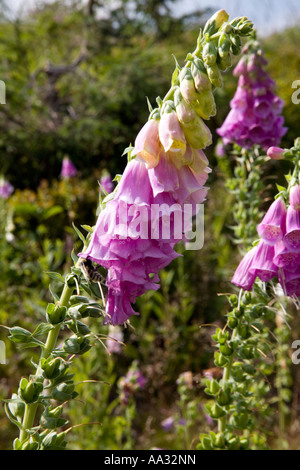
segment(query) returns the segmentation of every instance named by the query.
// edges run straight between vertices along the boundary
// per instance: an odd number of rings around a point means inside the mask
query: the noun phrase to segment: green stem
[[[19,437],[20,442],[22,443],[27,440],[29,435],[29,431],[33,426],[36,413],[38,406],[38,402],[30,404],[26,404],[22,426]],[[38,378],[41,374],[41,360],[48,358],[54,349],[56,344],[59,333],[61,328],[61,324],[59,324],[49,331],[45,346],[42,350],[38,367],[35,374],[35,377],[38,381]],[[59,302],[60,306],[67,306],[70,298],[74,290],[74,287],[69,287],[65,282],[64,288],[62,292],[61,297]]]
[[[229,361],[226,367],[224,368],[222,382],[222,390],[225,391],[227,385],[230,379],[231,375],[231,371],[234,358],[234,353],[233,353],[229,360]],[[218,419],[218,430],[220,433],[224,433],[226,431],[227,417],[226,415]],[[234,340],[235,336],[236,336],[237,330],[235,329],[232,334],[232,338],[230,339]]]

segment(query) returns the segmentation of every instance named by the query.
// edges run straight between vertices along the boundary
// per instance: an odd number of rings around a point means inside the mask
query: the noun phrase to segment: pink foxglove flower
[[[285,150],[279,147],[273,147],[275,146],[268,148],[267,154],[269,157],[275,160],[280,160],[283,158]]]
[[[282,198],[278,198],[271,206],[267,212],[262,222],[258,225],[257,230],[260,236],[266,243],[270,245],[274,245],[282,239],[285,231],[286,217],[286,209],[285,204]]]
[[[255,47],[255,53],[247,53],[247,46],[245,49],[245,54],[235,69],[234,74],[239,77],[237,92],[231,102],[231,110],[223,124],[218,130],[218,134],[222,137],[225,145],[233,142],[244,148],[249,149],[256,144],[266,150],[270,147],[278,147],[282,138],[288,130],[284,126],[284,120],[281,115],[284,103],[274,92],[275,84],[264,69],[267,63],[256,43]],[[277,152],[271,154],[278,156]]]
[[[257,252],[257,247],[250,250],[242,260],[235,273],[233,277],[231,282],[238,287],[246,291],[250,291],[253,286],[257,276],[255,271],[249,271],[252,266],[253,259],[254,259]]]
[[[72,162],[68,157],[64,157],[63,159],[61,173],[61,177],[65,179],[71,178],[76,176],[77,172],[77,170],[73,163]]]
[[[14,188],[8,181],[4,179],[0,179],[0,198],[4,199],[8,199],[11,194],[13,193],[14,189]]]
[[[284,237],[284,242],[287,248],[289,248],[291,251],[300,252],[300,211],[295,209],[291,206],[287,210],[286,227],[286,233]]]

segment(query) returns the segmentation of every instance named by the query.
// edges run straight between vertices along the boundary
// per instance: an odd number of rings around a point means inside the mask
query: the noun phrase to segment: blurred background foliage
[[[1,208],[0,267],[0,324],[10,326],[17,324],[30,329],[43,320],[46,303],[50,301],[48,271],[67,272],[73,247],[77,251],[81,248],[71,224],[94,226],[99,195],[98,181],[104,169],[114,175],[123,171],[127,160],[122,155],[148,117],[146,96],[153,105],[158,94],[162,96],[168,91],[174,64],[173,53],[181,64],[187,52],[193,49],[201,26],[211,11],[205,10],[178,17],[169,6],[177,0],[68,1],[42,3],[19,18],[9,18],[2,1],[0,37],[0,78],[6,83],[6,104],[0,106],[0,171],[17,189]],[[166,447],[179,449],[187,443],[187,428],[177,427],[173,434],[166,434],[161,425],[165,418],[178,414],[188,422],[191,440],[210,426],[201,405],[203,372],[212,366],[213,345],[210,337],[217,324],[223,324],[227,303],[222,293],[232,292],[230,279],[239,257],[231,241],[231,198],[224,186],[224,167],[214,157],[214,147],[207,150],[213,172],[209,181],[210,190],[205,212],[205,246],[201,252],[187,252],[161,273],[161,289],[157,292],[149,292],[138,301],[140,316],[132,319],[132,327],[125,329],[123,353],[111,357],[101,345],[75,363],[78,382],[89,379],[102,382],[82,384],[78,387],[81,402],[72,404],[67,412],[72,425],[91,422],[102,423],[75,428],[70,435],[70,446],[79,449]],[[300,28],[293,28],[261,40],[268,61],[269,72],[278,85],[277,93],[285,102],[284,114],[289,131],[282,145],[290,147],[299,133],[300,107],[292,104],[292,82],[300,77],[299,50]],[[7,365],[0,365],[1,398],[9,397],[16,389],[20,375],[29,375],[31,366],[27,351],[20,351],[6,340],[6,331],[2,328],[0,337],[7,345]],[[132,361],[137,361],[147,379],[147,386],[137,397],[134,405],[127,410],[115,401],[118,391],[118,379],[125,374]],[[236,80],[230,71],[225,76],[225,87],[216,93],[218,115],[208,123],[214,134],[226,116],[236,87]],[[0,449],[9,449],[15,432],[0,408]],[[76,177],[67,181],[60,178],[62,159],[68,155],[79,171]],[[177,382],[179,375],[187,371],[193,372],[193,386],[181,394]],[[109,332],[97,320],[93,325],[98,333]]]

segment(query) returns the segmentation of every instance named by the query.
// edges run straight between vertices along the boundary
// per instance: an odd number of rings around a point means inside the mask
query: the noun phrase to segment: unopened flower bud
[[[212,35],[217,32],[222,25],[226,22],[227,22],[229,18],[229,14],[223,9],[217,12],[209,19],[204,28],[203,32],[204,36],[206,34]]]
[[[210,66],[216,64],[217,57],[218,51],[216,45],[214,44],[215,43],[211,41],[207,43],[206,43],[203,48],[202,55],[205,63]]]
[[[161,143],[164,148],[165,152],[176,153],[179,157],[184,155],[186,148],[186,139],[183,131],[180,125],[177,115],[176,110],[170,112],[166,112],[162,114],[161,119],[159,125],[159,136]]]
[[[53,379],[57,377],[60,373],[60,371],[61,359],[57,357],[57,358],[52,359],[50,358],[46,359],[42,358],[41,363],[41,369],[44,371],[43,374],[47,379]]]
[[[211,117],[216,115],[216,106],[215,99],[213,93],[209,90],[202,92],[197,103],[194,103],[194,108],[196,112],[202,119],[209,120],[210,118]]]
[[[198,93],[200,93],[200,94],[204,91],[211,90],[212,86],[207,74],[207,72],[204,63],[201,59],[197,58],[195,58],[191,66],[191,73],[194,80],[194,85]]]
[[[27,379],[23,378],[20,383],[19,389],[19,393],[22,399],[28,404],[30,404],[36,402],[39,398],[41,392],[42,392],[43,388],[43,384],[40,382],[27,381]]]
[[[46,312],[47,321],[53,325],[56,325],[64,321],[65,318],[67,313],[67,308],[63,306],[63,307],[50,303],[52,304],[48,304]]]
[[[159,156],[162,150],[159,138],[159,126],[160,120],[155,118],[147,120],[147,122],[140,131],[135,140],[134,149],[131,155],[137,155],[143,159],[146,162],[149,169],[153,168],[157,165],[159,160]]]
[[[223,85],[223,79],[220,71],[217,65],[213,65],[215,66],[208,66],[207,69],[208,76],[211,82],[215,87],[220,87],[220,89]]]
[[[197,92],[191,70],[189,69],[183,69],[180,75],[180,90],[182,95],[184,99],[187,103],[192,104],[198,101],[199,95]]]
[[[185,136],[187,141],[193,148],[198,149],[202,149],[208,147],[212,142],[212,135],[209,129],[200,117],[197,116],[196,120],[188,125],[182,126],[184,131]]]
[[[270,147],[267,152],[267,155],[271,158],[275,160],[280,160],[284,158],[284,149],[277,147]]]

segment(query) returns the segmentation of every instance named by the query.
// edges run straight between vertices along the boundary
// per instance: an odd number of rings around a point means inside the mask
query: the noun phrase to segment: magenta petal
[[[249,269],[250,273],[254,274],[261,279],[262,282],[269,282],[272,278],[277,276],[278,271],[278,267],[273,263],[273,260],[275,252],[274,247],[269,245],[262,241],[258,244],[256,253],[252,261]]]
[[[298,268],[300,264],[300,253],[297,253],[293,252],[286,247],[283,241],[282,241],[275,245],[275,256],[273,261],[275,265],[286,270],[290,272],[295,272]]]
[[[286,208],[284,202],[281,198],[278,198],[270,207],[265,216],[262,222],[258,225],[257,230],[259,235],[266,243],[270,245],[274,245],[281,240],[284,234],[285,229],[286,213]]]
[[[241,288],[246,291],[250,291],[252,288],[256,278],[256,272],[250,272],[250,270],[252,263],[257,251],[257,246],[247,253],[241,262],[236,271],[231,281],[236,286]]]
[[[300,211],[294,209],[291,205],[287,210],[286,230],[286,234],[284,238],[284,243],[289,249],[293,251],[300,252]]]

